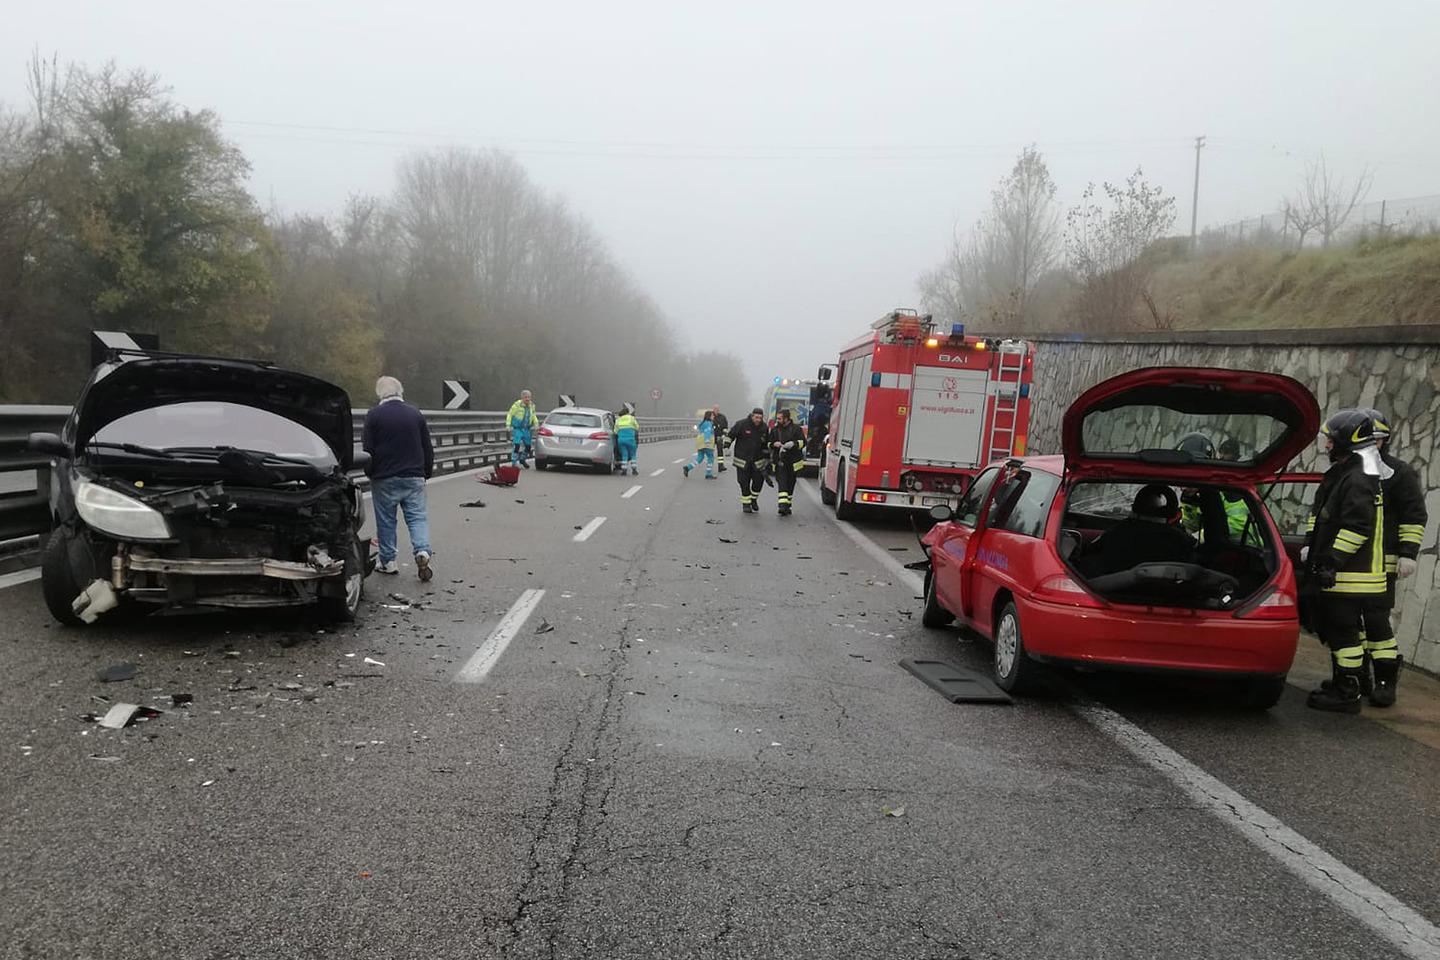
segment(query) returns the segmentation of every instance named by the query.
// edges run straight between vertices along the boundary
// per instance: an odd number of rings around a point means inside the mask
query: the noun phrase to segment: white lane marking
[[[1084,701],[1070,705],[1071,709],[1142,762],[1175,784],[1181,791],[1298,877],[1415,960],[1435,960],[1440,957],[1440,929],[1401,901],[1350,868],[1134,724],[1104,706]],[[921,593],[924,580],[849,524],[837,521],[839,528],[877,562]],[[801,485],[818,505],[819,495],[811,484]]]
[[[588,540],[602,524],[606,521],[606,517],[601,516],[595,518],[584,526],[572,539],[575,542],[584,542]]]
[[[622,499],[629,499],[636,495],[644,486],[636,484],[622,494]]]
[[[661,467],[648,475],[652,478],[657,477],[665,472],[665,468]]]
[[[545,594],[545,589],[526,589],[490,634],[456,675],[455,682],[473,683],[483,680],[497,662],[511,641],[533,612]]]
[[[1440,930],[1413,909],[1343,863],[1122,716],[1099,704],[1084,701],[1070,705],[1074,711],[1141,761],[1175,784],[1182,792],[1297,876],[1410,958],[1440,958]]]
[[[36,580],[40,578],[41,572],[39,568],[29,568],[0,576],[0,589],[11,587]]]
[[[821,503],[816,485],[809,483],[796,484],[804,490],[817,507],[825,511],[847,537],[903,583],[911,587],[915,594],[923,593],[924,586],[923,577],[915,571],[908,570],[894,556],[883,549],[850,524],[839,520],[835,517],[832,509]]]
[[[673,464],[678,465],[686,463],[691,458],[682,458],[673,461]]]

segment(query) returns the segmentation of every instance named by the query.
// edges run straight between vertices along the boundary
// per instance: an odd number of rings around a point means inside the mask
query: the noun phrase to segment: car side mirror
[[[952,520],[955,512],[948,505],[940,504],[931,507],[928,512],[931,519],[937,522],[946,522]]]
[[[368,471],[373,462],[373,458],[369,452],[362,450],[355,450],[352,456],[352,464],[354,468],[364,472]]]
[[[30,433],[26,447],[32,452],[44,454],[63,459],[68,459],[72,457],[73,453],[69,445],[57,435],[52,433]]]

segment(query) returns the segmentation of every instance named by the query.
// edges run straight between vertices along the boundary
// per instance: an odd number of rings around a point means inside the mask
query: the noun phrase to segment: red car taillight
[[[547,427],[541,427],[538,431],[539,436],[549,437],[553,437],[554,433]]]
[[[595,432],[589,435],[588,439],[593,440],[608,440],[612,437],[608,432],[598,431],[600,432]]]
[[[1299,613],[1295,598],[1288,592],[1278,588],[1271,588],[1263,594],[1258,603],[1254,602],[1234,612],[1235,618],[1269,620],[1298,620]]]
[[[1099,608],[1104,605],[1079,583],[1067,574],[1058,574],[1048,578],[1039,584],[1033,595],[1036,599],[1052,603],[1095,608]]]

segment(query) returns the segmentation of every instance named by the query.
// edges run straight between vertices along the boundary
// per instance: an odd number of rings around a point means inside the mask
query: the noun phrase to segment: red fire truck
[[[843,520],[852,516],[859,505],[919,509],[945,503],[954,508],[971,480],[990,461],[1025,454],[1034,350],[1030,342],[967,336],[959,323],[942,333],[928,315],[922,317],[912,310],[894,310],[872,325],[871,331],[841,351],[830,429],[821,474],[821,497]],[[821,380],[836,370],[828,366],[821,371]]]

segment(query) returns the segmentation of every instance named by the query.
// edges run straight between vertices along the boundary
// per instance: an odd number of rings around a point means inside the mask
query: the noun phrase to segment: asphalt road
[[[914,560],[914,538],[896,522],[862,522],[863,549],[810,496],[798,495],[795,517],[741,516],[733,480],[679,475],[688,443],[645,446],[639,479],[531,471],[512,491],[449,478],[430,488],[436,580],[371,577],[360,623],[334,630],[288,615],[175,616],[80,632],[51,625],[34,582],[0,590],[0,731],[0,863],[0,958],[518,957],[1371,958],[1435,955],[1426,939],[1440,915],[1440,771],[1434,749],[1368,719],[1315,715],[1295,689],[1267,715],[1243,713],[1209,690],[1130,679],[1059,678],[1054,692],[1005,707],[951,705],[896,665],[904,657],[930,657],[984,669],[989,651],[955,632],[924,630],[912,587],[875,554]],[[80,718],[108,708],[94,697],[156,705],[163,715],[118,732]],[[518,604],[526,617],[504,650],[484,644]],[[124,661],[139,666],[135,680],[101,684],[95,670]],[[1327,895],[1315,877],[1339,873],[1330,856],[1355,873]],[[1275,818],[1259,826],[1246,800]]]

